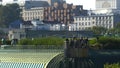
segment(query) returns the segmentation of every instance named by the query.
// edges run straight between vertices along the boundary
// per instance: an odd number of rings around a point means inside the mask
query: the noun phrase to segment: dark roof
[[[26,1],[25,4],[25,8],[30,9],[30,8],[39,7],[48,7],[49,6],[48,2],[44,1]]]
[[[20,24],[23,22],[21,20],[17,20],[15,21],[11,23],[10,22],[9,28],[20,28]]]
[[[43,23],[48,24],[62,24],[60,22],[56,21],[43,21]]]
[[[25,25],[34,25],[30,22],[32,21],[23,21],[22,24]]]

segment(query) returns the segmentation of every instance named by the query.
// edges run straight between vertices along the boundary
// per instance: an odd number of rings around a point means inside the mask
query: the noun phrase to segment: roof
[[[55,21],[42,21],[46,24],[63,24],[61,22]]]
[[[20,28],[20,24],[23,22],[21,20],[17,20],[15,21],[11,23],[10,22],[9,28]]]
[[[30,22],[32,21],[23,21],[22,24],[25,25],[34,25]]]
[[[48,7],[49,6],[48,2],[44,1],[26,1],[25,4],[25,8],[30,9],[30,8],[39,7]]]

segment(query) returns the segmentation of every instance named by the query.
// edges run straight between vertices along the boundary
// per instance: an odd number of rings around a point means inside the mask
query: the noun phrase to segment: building
[[[21,39],[25,39],[26,37],[26,35],[25,30],[21,29],[12,29],[14,30],[10,30],[8,34],[9,40],[16,39],[20,40]]]
[[[120,0],[96,0],[96,9],[120,9]]]
[[[25,1],[24,5],[23,6],[24,10],[25,9],[37,8],[42,7],[46,7],[50,6],[48,2],[44,1]]]
[[[31,21],[35,19],[38,19],[42,21],[44,18],[44,8],[42,7],[36,7],[38,8],[25,9],[23,9],[21,13],[22,13],[22,17],[24,21]]]
[[[94,26],[104,27],[108,29],[114,28],[116,25],[116,24],[120,22],[119,18],[120,16],[119,15],[111,14],[108,15],[104,14],[102,15],[101,13],[100,15],[96,15],[84,16],[74,16],[74,23],[76,23],[76,25],[77,29],[76,27],[77,31],[82,30],[86,30],[92,28]]]
[[[34,27],[33,26],[33,30],[50,30],[50,25],[46,24],[42,21],[36,20],[32,20],[31,23],[32,23]]]
[[[54,31],[61,31],[66,30],[66,25],[63,23],[62,23],[55,21],[44,21],[44,25],[45,24],[49,26],[46,26],[50,28],[47,30]]]
[[[33,29],[34,26],[33,25],[31,22],[32,21],[22,21],[22,23],[20,25],[20,29]]]
[[[54,5],[49,7],[45,7],[44,12],[44,20],[47,21],[55,21],[66,24],[67,25],[71,23],[73,23],[73,16],[84,15],[88,14],[87,13],[87,11],[85,10],[83,10],[83,6],[81,5],[77,5],[62,3],[56,3],[58,2],[54,3]]]
[[[42,1],[46,2],[50,5],[53,5],[54,2],[64,2],[64,0],[2,0],[1,3],[3,5],[14,3],[17,3],[22,6],[26,4],[26,2],[29,2],[30,5],[31,2],[35,2]],[[32,4],[31,3],[31,5],[32,5]]]
[[[77,26],[76,28],[77,24],[78,23],[72,23],[68,25],[68,31],[77,31]]]
[[[120,0],[96,0],[96,10],[93,11],[93,13],[98,14],[112,14],[110,13],[120,14]]]

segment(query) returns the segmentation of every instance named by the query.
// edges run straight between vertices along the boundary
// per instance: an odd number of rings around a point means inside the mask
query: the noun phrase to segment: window
[[[12,0],[15,1],[19,1],[17,0]]]
[[[87,22],[85,22],[85,25],[87,25]]]
[[[79,22],[79,26],[81,26],[81,22]]]
[[[88,22],[88,25],[90,25],[90,22]]]
[[[82,25],[84,25],[84,22],[82,22]]]

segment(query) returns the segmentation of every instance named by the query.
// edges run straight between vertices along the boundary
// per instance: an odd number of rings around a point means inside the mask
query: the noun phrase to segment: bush
[[[89,40],[89,44],[92,45],[98,42],[97,41],[94,37],[94,39]]]
[[[101,43],[102,44],[104,49],[120,49],[120,39],[118,38],[105,37],[100,37],[98,41],[98,43]]]
[[[98,43],[95,43],[93,46],[94,49],[99,50],[97,49],[102,49],[102,44]]]
[[[46,49],[51,48],[59,48],[63,47],[64,43],[64,39],[57,37],[44,37],[42,38],[36,38],[32,40],[33,39],[23,39],[19,41],[19,48],[23,48],[21,49],[28,48],[36,48],[34,49],[43,48],[48,48]]]
[[[119,63],[109,64],[108,63],[104,65],[104,68],[120,68],[120,64]]]
[[[18,44],[21,45],[32,45],[33,43],[34,42],[30,39],[23,39],[19,41]]]

